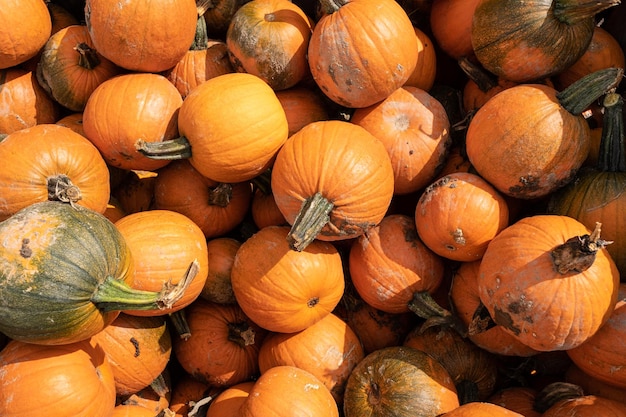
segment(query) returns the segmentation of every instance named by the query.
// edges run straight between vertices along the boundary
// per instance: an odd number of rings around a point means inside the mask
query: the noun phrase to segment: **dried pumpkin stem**
[[[182,136],[177,138],[163,141],[152,142],[148,142],[142,139],[137,140],[135,144],[136,150],[145,156],[152,159],[159,160],[172,160],[187,159],[191,157],[191,145],[189,141],[186,137]]]
[[[209,204],[215,206],[225,208],[230,204],[232,197],[233,193],[233,189],[232,184],[225,183],[221,183],[209,192]]]
[[[97,288],[90,300],[103,312],[113,311],[136,310],[154,310],[171,308],[171,306],[183,296],[186,290],[199,271],[199,264],[197,260],[193,260],[183,278],[175,285],[170,282],[164,284],[163,288],[160,292],[134,289],[124,281],[108,276]]]
[[[541,390],[537,394],[534,400],[533,409],[541,413],[546,411],[559,401],[582,397],[584,393],[583,389],[579,386],[575,384],[559,381],[547,385]]]
[[[621,95],[616,93],[610,93],[605,96],[603,103],[603,108],[604,112],[599,154],[597,168],[603,172],[626,172],[626,154],[624,134],[623,99]]]
[[[71,204],[72,205],[76,203],[82,199],[82,195],[79,188],[73,183],[69,177],[63,174],[50,176],[47,180],[48,200],[53,201],[58,201]]]
[[[564,243],[558,246],[551,251],[551,256],[556,270],[562,275],[572,272],[580,273],[588,269],[593,264],[598,250],[614,242],[600,239],[601,227],[601,223],[596,222],[596,226],[590,235],[575,236],[569,239]]]
[[[83,68],[90,70],[94,69],[101,63],[101,59],[95,50],[85,43],[81,42],[74,49],[79,53],[78,65]]]
[[[479,65],[471,61],[468,58],[464,57],[458,61],[458,65],[462,70],[477,86],[482,92],[486,92],[498,86],[498,79]]]
[[[228,323],[228,340],[238,345],[243,348],[247,346],[253,345],[255,342],[255,333],[254,329],[250,325],[250,324],[244,321],[245,322]]]
[[[181,309],[176,311],[169,314],[170,321],[173,327],[178,335],[180,339],[186,341],[191,337],[191,331],[186,318],[186,314],[185,309]]]
[[[304,250],[317,236],[330,219],[329,214],[335,205],[324,197],[319,192],[304,201],[287,237],[288,242],[293,250],[300,251]]]
[[[573,25],[592,18],[597,14],[611,7],[620,4],[620,0],[602,0],[583,2],[575,2],[564,0],[557,0],[553,2],[554,4],[554,16],[560,21],[569,25]]]
[[[170,391],[170,390],[163,374],[164,373],[160,373],[150,384],[150,386],[155,393],[159,396],[161,397],[165,397]]]
[[[557,94],[556,96],[561,106],[574,115],[579,115],[591,105],[595,101],[608,92],[616,88],[623,77],[625,71],[621,68],[605,68],[586,75],[579,79]]]
[[[421,326],[420,331],[425,331],[428,327],[445,325],[450,327],[457,332],[463,337],[467,337],[467,331],[458,317],[450,311],[442,307],[437,303],[429,292],[426,291],[414,292],[412,299],[408,303],[409,310],[426,321]]]

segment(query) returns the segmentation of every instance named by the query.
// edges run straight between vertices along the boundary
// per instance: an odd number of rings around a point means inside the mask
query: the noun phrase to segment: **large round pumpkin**
[[[523,343],[539,351],[567,350],[583,344],[606,323],[614,309],[619,287],[619,272],[607,252],[596,228],[593,232],[573,218],[555,215],[536,215],[523,218],[500,232],[490,243],[480,263],[478,282],[480,299],[495,322]]]
[[[0,11],[0,69],[14,67],[25,62],[31,58],[35,57],[51,35],[52,25],[51,17],[44,0],[9,0],[4,2]]]

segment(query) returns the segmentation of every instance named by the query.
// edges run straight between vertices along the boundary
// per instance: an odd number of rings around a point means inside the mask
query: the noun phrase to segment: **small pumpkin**
[[[232,386],[225,389],[212,400],[210,404],[205,417],[229,417],[238,415],[242,404],[249,395],[256,381],[246,381]]]
[[[54,345],[71,343],[87,339],[100,331],[114,320],[122,310],[132,308],[160,309],[169,307],[182,296],[189,279],[193,279],[197,265],[191,264],[187,278],[180,285],[153,292],[136,290],[131,287],[134,272],[132,255],[122,235],[112,223],[101,214],[89,209],[60,202],[47,201],[33,204],[21,210],[0,224],[0,236],[4,243],[0,248],[0,297],[5,300],[0,307],[0,330],[13,339],[38,344]]]
[[[204,402],[213,401],[220,389],[211,387],[206,383],[198,380],[185,372],[181,372],[174,384],[171,393],[171,399],[168,408],[173,412],[175,417],[180,417],[187,416],[191,410],[199,408],[205,405]]]
[[[243,243],[236,254],[231,273],[231,283],[237,302],[248,317],[260,326],[270,331],[288,333],[302,331],[328,314],[336,307],[342,297],[344,286],[344,278],[342,262],[338,251],[330,242],[314,241],[302,251],[293,251],[287,241],[289,227],[279,226],[270,226],[260,230]]]
[[[119,182],[112,190],[111,195],[119,203],[120,207],[126,214],[130,214],[139,212],[149,210],[154,208],[154,193],[157,177],[157,173],[153,171],[129,170],[122,170],[120,176]],[[109,165],[110,169],[116,170],[110,172],[120,172],[114,168]]]
[[[271,169],[258,176],[252,181],[254,186],[252,200],[250,208],[250,214],[255,225],[259,229],[268,226],[284,226],[288,224],[284,216],[278,207],[271,189]]]
[[[51,35],[52,23],[50,14],[44,0],[11,0],[3,4],[0,14],[0,57],[0,69],[11,68],[23,63],[36,56]]]
[[[223,304],[232,304],[237,302],[232,289],[231,274],[233,265],[237,252],[241,246],[241,242],[233,238],[227,237],[219,237],[207,241],[208,259],[208,275],[201,293],[199,296],[208,301]]]
[[[414,30],[416,35],[418,47],[418,56],[415,68],[413,72],[404,84],[404,86],[411,86],[419,88],[425,91],[429,91],[433,87],[437,73],[437,54],[435,45],[431,38],[425,31],[414,25]]]
[[[287,89],[276,91],[276,95],[280,102],[286,114],[289,128],[289,137],[308,124],[317,121],[326,120],[330,119],[329,110],[324,100],[318,91],[311,88],[298,85]]]
[[[0,172],[0,193],[3,197],[0,206],[0,219],[4,220],[24,208],[34,203],[48,200],[80,205],[101,213],[106,209],[110,194],[109,171],[105,162],[98,150],[89,140],[69,128],[54,124],[39,124],[32,127],[19,130],[7,136],[0,144],[0,159],[7,162]]]
[[[0,351],[0,415],[7,417],[15,417],[29,415],[44,415],[54,417],[62,417],[70,415],[78,417],[110,417],[116,402],[114,379],[112,369],[101,346],[88,340],[55,346],[46,346],[12,340]]]

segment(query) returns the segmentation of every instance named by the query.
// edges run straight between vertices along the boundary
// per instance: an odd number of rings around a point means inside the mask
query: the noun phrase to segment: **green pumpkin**
[[[131,288],[133,276],[133,260],[129,249],[115,225],[101,214],[86,208],[59,202],[47,201],[28,206],[0,224],[0,331],[13,339],[32,343],[53,345],[71,343],[86,339],[100,331],[115,319],[122,309],[159,309],[181,295],[189,280],[176,289],[175,293],[141,291]]]

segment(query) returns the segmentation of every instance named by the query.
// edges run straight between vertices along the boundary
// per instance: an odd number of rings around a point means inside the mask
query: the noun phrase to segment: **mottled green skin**
[[[39,344],[63,344],[85,339],[101,330],[117,316],[117,311],[102,313],[90,299],[108,275],[126,281],[132,278],[132,259],[122,236],[108,219],[95,211],[59,202],[41,202],[25,208],[0,224],[0,331],[14,339]]]

